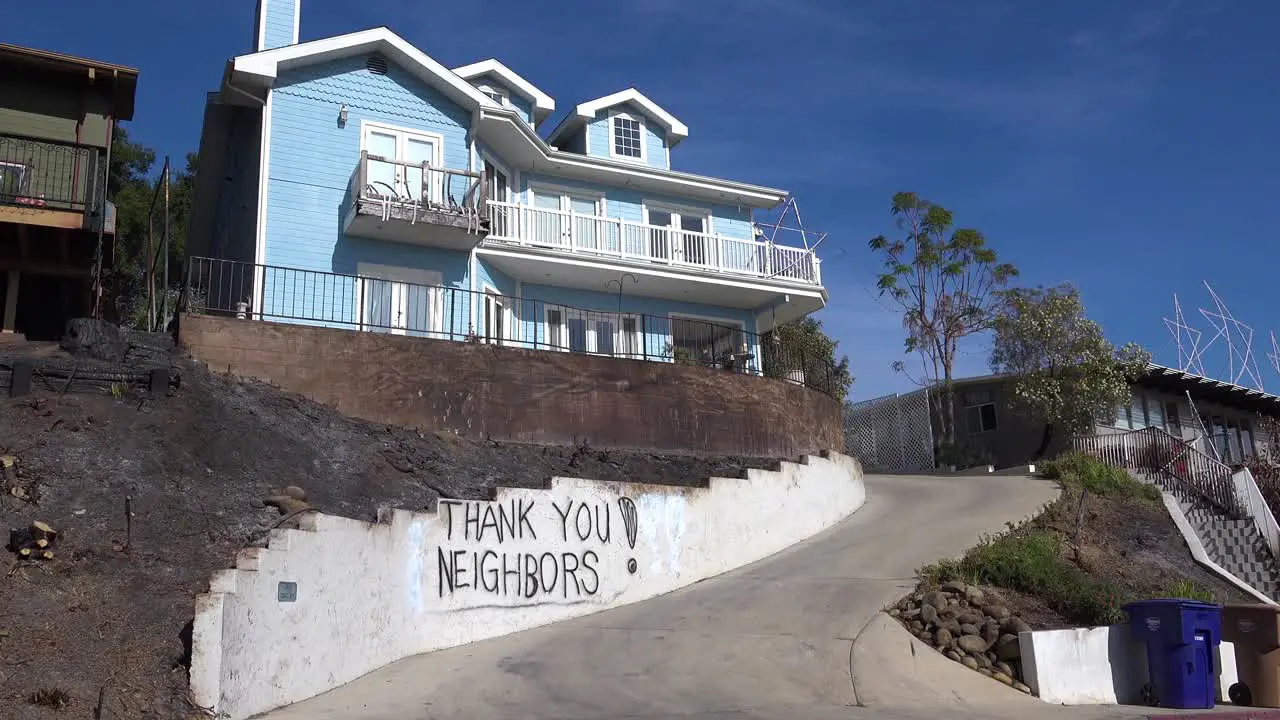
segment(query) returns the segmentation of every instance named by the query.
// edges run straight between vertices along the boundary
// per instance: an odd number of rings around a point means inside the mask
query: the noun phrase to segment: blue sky
[[[960,224],[980,228],[1004,258],[1020,266],[1026,285],[1074,281],[1113,342],[1140,341],[1168,365],[1178,362],[1162,317],[1171,315],[1174,292],[1204,331],[1211,329],[1193,308],[1211,303],[1202,283],[1206,280],[1259,335],[1255,347],[1268,391],[1280,391],[1280,381],[1265,358],[1274,317],[1274,270],[1280,263],[1280,237],[1248,212],[1275,206],[1280,190],[1280,97],[1273,91],[1280,53],[1272,31],[1280,22],[1280,4],[1271,0],[963,0],[928,2],[921,0],[677,0],[415,3],[303,0],[302,40],[385,24],[450,67],[495,55],[557,99],[558,109],[547,130],[574,104],[634,85],[689,125],[690,137],[671,155],[675,168],[788,188],[796,194],[807,226],[830,233],[820,252],[832,303],[820,317],[853,361],[858,399],[912,388],[912,382],[888,367],[902,356],[899,317],[872,289],[878,266],[866,239],[895,230],[887,210],[893,192],[912,189],[953,210]],[[141,72],[133,137],[177,158],[197,146],[205,91],[215,88],[225,59],[249,50],[255,0],[215,3],[150,0],[68,1],[7,6],[0,40],[136,66]],[[958,374],[984,373],[987,353],[981,339],[963,349]],[[1221,378],[1228,374],[1226,353],[1209,353],[1204,370]]]

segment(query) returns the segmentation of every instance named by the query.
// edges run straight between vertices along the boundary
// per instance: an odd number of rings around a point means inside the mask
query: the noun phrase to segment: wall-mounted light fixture
[[[338,124],[340,128],[345,128],[348,118],[348,109],[346,105],[342,104],[339,111],[338,118]]]

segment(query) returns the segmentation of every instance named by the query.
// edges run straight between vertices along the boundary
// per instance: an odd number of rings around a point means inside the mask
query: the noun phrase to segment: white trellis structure
[[[1265,393],[1264,383],[1253,348],[1255,333],[1253,328],[1235,317],[1227,305],[1206,281],[1205,286],[1214,308],[1204,307],[1196,308],[1211,329],[1206,333],[1195,327],[1186,320],[1178,295],[1174,294],[1174,318],[1162,318],[1173,339],[1178,359],[1178,370],[1204,377],[1213,377]],[[1276,372],[1280,375],[1280,349],[1277,345],[1275,334],[1271,332],[1272,352],[1266,355]],[[1212,356],[1206,356],[1211,351],[1215,351]],[[1206,370],[1207,360],[1210,367]]]

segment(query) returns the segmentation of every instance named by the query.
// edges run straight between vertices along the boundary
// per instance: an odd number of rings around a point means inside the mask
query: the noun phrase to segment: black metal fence
[[[804,348],[786,346],[778,335],[752,333],[743,327],[674,315],[658,316],[622,310],[587,309],[546,300],[419,283],[399,278],[358,276],[198,257],[189,259],[183,307],[188,312],[497,345],[712,367],[739,373],[763,375],[803,385],[837,397],[837,380],[831,359],[807,354]]]
[[[79,211],[94,210],[100,207],[105,192],[106,156],[102,149],[86,145],[0,133],[0,204]]]

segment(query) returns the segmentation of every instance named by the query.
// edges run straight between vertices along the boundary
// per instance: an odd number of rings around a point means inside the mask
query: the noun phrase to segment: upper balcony
[[[479,244],[489,230],[487,187],[482,173],[434,167],[425,162],[416,163],[389,159],[362,151],[348,184],[348,205],[343,222],[343,230],[352,235],[448,249],[469,250]]]
[[[103,201],[107,164],[106,154],[102,149],[93,146],[10,134],[0,134],[0,221],[74,229],[96,230],[105,216],[107,224],[103,231],[114,233],[114,218]]]
[[[532,207],[514,203],[489,201],[489,234],[485,245],[516,246],[542,252],[616,261],[626,264],[674,269],[695,274],[777,281],[821,288],[820,261],[812,249],[784,246],[757,239],[750,240],[666,225],[650,224],[561,210]]]

